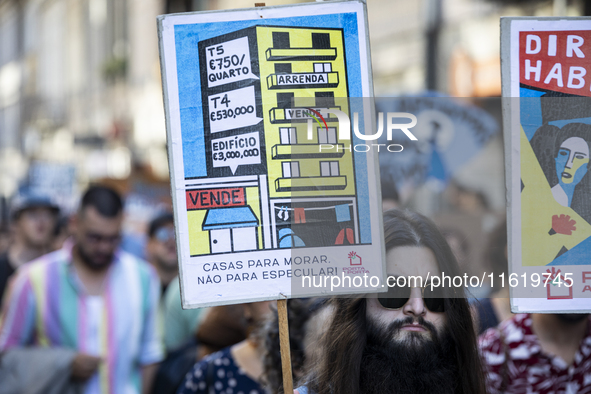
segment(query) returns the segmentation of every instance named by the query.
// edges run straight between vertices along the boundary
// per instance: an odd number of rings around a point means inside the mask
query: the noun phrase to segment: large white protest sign
[[[167,125],[168,147],[180,264],[181,291],[184,307],[197,307],[304,296],[379,292],[385,290],[381,284],[385,269],[377,152],[359,151],[351,147],[363,141],[350,133],[339,133],[341,119],[326,112],[338,110],[349,126],[354,110],[349,97],[372,97],[372,90],[365,4],[361,0],[159,16],[159,32]],[[372,133],[371,116],[362,119],[362,129]]]
[[[509,276],[498,279],[511,288],[512,311],[517,312],[591,312],[591,175],[588,170],[589,154],[591,147],[591,100],[589,59],[591,55],[591,18],[503,18],[501,27],[505,138],[505,147],[507,168],[506,177],[510,200],[508,206]]]

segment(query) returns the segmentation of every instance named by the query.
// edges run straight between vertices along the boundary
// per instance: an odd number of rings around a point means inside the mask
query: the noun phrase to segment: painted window
[[[279,128],[280,134],[280,138],[281,144],[286,145],[293,144],[297,144],[297,139],[296,128],[294,127],[281,127],[283,128]]]
[[[331,63],[314,63],[314,72],[319,73],[328,72],[332,72],[332,67]]]
[[[294,162],[282,162],[283,177],[286,178],[293,178],[300,177],[299,164],[300,163],[296,161]]]
[[[319,127],[318,130],[318,143],[321,144],[336,144],[337,142],[337,135],[336,128],[334,127],[329,127],[328,129]]]
[[[337,161],[324,161],[320,162],[320,170],[321,176],[326,176],[324,177],[333,176],[338,176],[340,175],[339,168],[339,162]]]

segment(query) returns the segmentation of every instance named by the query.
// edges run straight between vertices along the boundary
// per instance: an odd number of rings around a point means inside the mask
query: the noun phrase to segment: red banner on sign
[[[533,31],[533,32],[520,32],[519,55],[520,83],[537,88],[582,96],[591,96],[591,31]]]
[[[245,197],[245,192],[244,188],[221,188],[217,189],[190,190],[186,192],[187,210],[199,209],[206,209],[227,207],[242,206],[246,204]]]

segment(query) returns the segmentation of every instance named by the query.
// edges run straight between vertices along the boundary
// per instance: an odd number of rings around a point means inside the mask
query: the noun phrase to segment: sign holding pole
[[[307,296],[377,292],[383,290],[385,270],[377,152],[355,148],[362,142],[357,133],[372,134],[374,116],[352,116],[357,112],[353,99],[373,96],[365,4],[361,1],[344,1],[160,16],[158,20],[169,159],[180,264],[180,278],[183,307],[190,308]]]
[[[282,368],[283,384],[283,393],[293,393],[293,385],[291,359],[291,353],[289,337],[288,322],[287,299],[282,299],[277,301],[277,307],[280,338],[280,347]]]
[[[591,18],[503,18],[501,24],[501,41],[506,163],[506,178],[508,190],[509,277],[494,279],[504,281],[503,286],[511,286],[512,312],[591,312],[591,175],[588,168],[591,149],[591,68],[588,61],[591,56]]]

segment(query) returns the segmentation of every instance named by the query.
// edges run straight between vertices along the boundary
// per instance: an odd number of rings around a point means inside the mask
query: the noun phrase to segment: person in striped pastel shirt
[[[84,194],[78,212],[72,219],[73,240],[57,251],[44,256],[20,269],[11,285],[0,321],[0,352],[17,347],[32,346],[69,348],[76,351],[71,366],[71,379],[85,384],[85,394],[99,394],[116,393],[133,394],[148,393],[158,363],[163,359],[163,346],[156,322],[156,315],[161,285],[154,270],[148,263],[118,249],[124,208],[121,198],[113,189],[101,186],[92,186]]]

